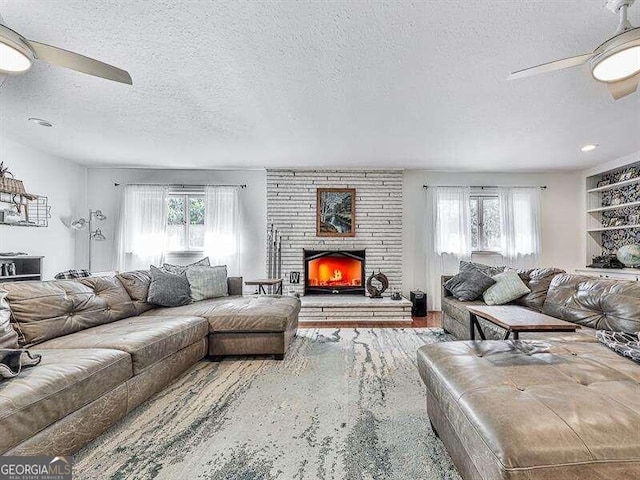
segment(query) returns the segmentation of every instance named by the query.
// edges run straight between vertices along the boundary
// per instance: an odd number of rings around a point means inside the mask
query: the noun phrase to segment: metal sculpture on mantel
[[[387,276],[380,271],[376,274],[374,270],[371,275],[367,280],[366,285],[367,290],[369,293],[371,298],[382,298],[382,293],[388,289],[389,283]],[[374,279],[379,285],[379,287],[373,285]]]
[[[268,278],[273,279],[278,279],[282,278],[282,259],[281,252],[282,254],[281,237],[276,228],[275,230],[272,223],[268,235]]]

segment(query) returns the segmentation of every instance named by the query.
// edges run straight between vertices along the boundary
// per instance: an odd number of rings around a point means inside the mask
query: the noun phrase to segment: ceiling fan
[[[2,74],[15,75],[24,73],[29,70],[35,61],[41,61],[109,80],[132,85],[132,79],[128,72],[113,66],[85,56],[56,47],[31,40],[28,40],[17,32],[7,27],[0,15],[0,86],[2,82]]]
[[[591,72],[595,79],[606,84],[615,100],[622,98],[635,92],[640,82],[640,28],[632,26],[627,17],[627,11],[636,0],[607,0],[606,8],[619,15],[619,25],[614,35],[595,49],[593,53],[584,54],[555,61],[513,72],[508,76],[508,80],[517,79],[581,65],[590,62]]]

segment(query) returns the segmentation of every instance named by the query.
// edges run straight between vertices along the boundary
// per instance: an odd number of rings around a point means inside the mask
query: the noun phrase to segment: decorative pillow
[[[506,266],[492,266],[484,264],[472,262],[462,261],[460,263],[460,272],[465,265],[473,265],[483,273],[488,276],[492,277],[500,273],[504,272]]]
[[[185,305],[191,302],[189,283],[185,272],[175,275],[164,271],[153,266],[150,267],[151,275],[151,281],[149,288],[147,302],[160,306],[171,307]]]
[[[90,271],[85,269],[78,270],[72,269],[56,274],[54,278],[57,279],[70,279],[85,278],[93,276]]]
[[[445,283],[444,287],[451,292],[454,297],[461,301],[471,301],[475,300],[479,297],[490,287],[497,282],[492,278],[484,273],[476,266],[472,263],[468,262],[461,262],[460,272]]]
[[[226,266],[217,266],[213,267],[205,266],[191,266],[186,270],[186,274],[191,290],[191,299],[195,302],[207,299],[228,296],[227,271]]]
[[[11,314],[9,305],[6,299],[8,292],[4,290],[0,289],[0,349],[13,349],[18,347],[18,336],[10,323],[10,318]]]
[[[635,361],[640,363],[640,332],[635,334],[602,330],[598,330],[596,333],[598,340],[614,351]]]
[[[186,272],[187,268],[198,266],[210,266],[210,261],[208,256],[204,258],[191,264],[184,266],[174,265],[165,263],[162,267],[164,271],[174,274],[180,274]]]
[[[524,283],[516,271],[507,271],[491,277],[497,282],[484,292],[483,296],[484,300],[487,305],[502,305],[515,300],[531,292],[531,291]]]

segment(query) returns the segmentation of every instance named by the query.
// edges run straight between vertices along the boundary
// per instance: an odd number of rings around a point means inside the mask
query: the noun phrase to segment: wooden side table
[[[569,322],[518,306],[510,305],[503,306],[467,306],[470,313],[470,339],[475,341],[475,329],[477,328],[482,340],[487,340],[478,321],[479,317],[506,330],[503,340],[507,340],[512,333],[515,340],[519,340],[519,333],[524,332],[574,332],[582,327],[573,323]]]
[[[257,279],[255,280],[251,280],[245,281],[245,285],[250,286],[258,286],[259,293],[263,294],[267,294],[267,291],[265,289],[265,285],[268,289],[268,293],[271,294],[282,295],[283,289],[283,279]]]

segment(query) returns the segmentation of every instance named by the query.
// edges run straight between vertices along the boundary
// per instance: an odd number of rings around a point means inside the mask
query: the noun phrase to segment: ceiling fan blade
[[[29,44],[33,50],[38,59],[51,64],[67,68],[87,74],[126,84],[132,85],[132,79],[128,72],[113,66],[85,56],[59,48],[45,44],[29,40]]]
[[[640,74],[638,74],[625,80],[607,84],[610,92],[615,101],[633,93],[636,91],[640,82]]]
[[[581,65],[587,62],[594,54],[589,53],[550,62],[511,73],[507,78],[508,80],[512,80],[545,73]]]

